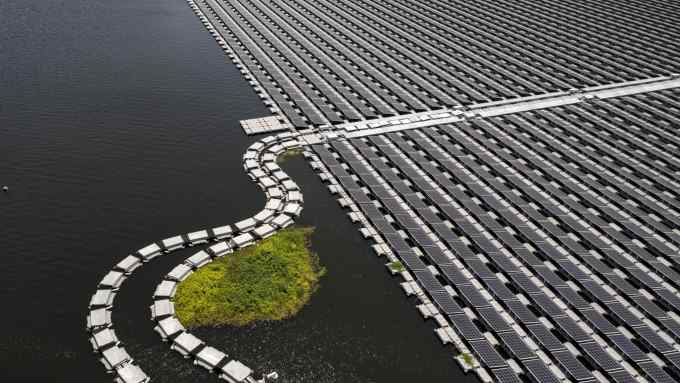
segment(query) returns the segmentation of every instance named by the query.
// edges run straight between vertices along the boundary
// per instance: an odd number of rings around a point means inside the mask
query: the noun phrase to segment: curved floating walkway
[[[151,306],[151,317],[156,323],[155,329],[163,339],[171,344],[171,348],[187,358],[193,358],[195,363],[215,373],[228,382],[256,382],[252,370],[237,360],[230,359],[227,354],[212,347],[188,332],[176,317],[172,300],[178,283],[185,279],[197,269],[238,249],[249,246],[292,224],[302,211],[303,198],[299,188],[275,162],[277,157],[285,151],[302,146],[296,134],[288,132],[273,136],[269,136],[251,145],[243,157],[244,169],[266,194],[268,200],[263,210],[251,217],[229,225],[179,235],[149,244],[121,260],[100,282],[90,301],[86,327],[89,332],[92,346],[109,373],[114,374],[117,383],[144,383],[150,381],[150,377],[141,369],[122,346],[115,333],[111,316],[115,295],[124,281],[134,270],[158,256],[189,246],[210,242],[217,242],[211,246],[194,254],[172,270],[157,287],[153,297],[154,302]],[[266,376],[274,379],[277,375],[273,373]]]

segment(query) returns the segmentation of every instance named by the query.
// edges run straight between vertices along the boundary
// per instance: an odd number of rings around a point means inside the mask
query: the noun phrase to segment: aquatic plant
[[[291,158],[301,155],[303,152],[303,150],[299,148],[294,148],[286,151],[282,153],[278,156],[276,160],[277,164],[280,164]]]
[[[470,367],[474,367],[475,362],[474,359],[470,353],[464,352],[465,353],[461,353],[460,356],[464,363]]]
[[[392,261],[394,262],[390,262],[388,265],[391,270],[395,272],[400,273],[406,270],[406,269],[403,264],[399,261]]]

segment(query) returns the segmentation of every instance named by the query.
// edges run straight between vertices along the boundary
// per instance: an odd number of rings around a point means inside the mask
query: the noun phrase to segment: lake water
[[[232,223],[261,209],[264,197],[242,172],[240,158],[252,139],[243,136],[237,121],[268,113],[183,0],[0,1],[0,185],[9,185],[10,192],[0,195],[0,381],[45,382],[111,382],[89,347],[85,326],[86,307],[98,281],[119,259],[149,242],[187,231]],[[425,322],[383,267],[384,259],[378,259],[309,167],[299,158],[288,161],[285,166],[304,191],[306,203],[301,223],[317,226],[313,247],[329,271],[310,304],[291,320],[245,328],[206,329],[197,331],[202,338],[258,370],[278,370],[282,382],[473,382],[452,361],[453,349],[441,346],[434,335],[432,322]],[[219,380],[179,357],[153,332],[148,310],[155,284],[193,250],[182,250],[144,266],[123,284],[114,309],[114,326],[128,350],[155,382],[215,382]]]

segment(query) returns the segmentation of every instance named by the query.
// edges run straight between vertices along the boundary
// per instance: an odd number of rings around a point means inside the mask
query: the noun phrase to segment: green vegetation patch
[[[406,270],[406,269],[403,264],[399,261],[392,261],[394,262],[390,262],[389,265],[390,269],[394,271],[395,272],[400,273]]]
[[[472,356],[468,353],[461,353],[460,355],[464,363],[471,367],[474,367],[474,360]]]
[[[280,164],[291,158],[301,155],[304,151],[300,148],[293,148],[287,150],[282,153],[277,157],[276,162]]]
[[[309,300],[319,285],[319,279],[325,274],[325,269],[320,266],[318,256],[310,250],[310,239],[314,229],[309,227],[286,229],[254,245],[220,258],[198,270],[178,286],[175,301],[176,312],[181,322],[187,327],[231,325],[242,326],[256,321],[281,320],[295,315]]]

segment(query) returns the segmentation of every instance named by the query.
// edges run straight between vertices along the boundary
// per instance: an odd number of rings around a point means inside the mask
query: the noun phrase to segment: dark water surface
[[[261,209],[264,197],[242,172],[240,157],[251,140],[238,129],[238,120],[267,114],[265,109],[183,1],[26,0],[17,2],[0,1],[0,184],[11,188],[0,200],[0,382],[111,382],[89,347],[85,330],[85,309],[99,279],[130,251],[171,235],[234,222]],[[285,166],[304,190],[306,205],[301,223],[317,226],[313,244],[328,272],[320,289],[300,315],[291,320],[243,329],[222,328],[198,331],[204,339],[257,369],[280,371],[283,382],[340,382],[475,381],[462,375],[451,359],[453,349],[443,349],[434,336],[431,323],[423,321],[375,256],[307,165],[300,158],[290,160]],[[214,382],[219,381],[178,356],[153,332],[148,310],[154,288],[164,274],[193,251],[184,249],[142,267],[122,286],[114,311],[115,328],[131,354],[156,382]]]

